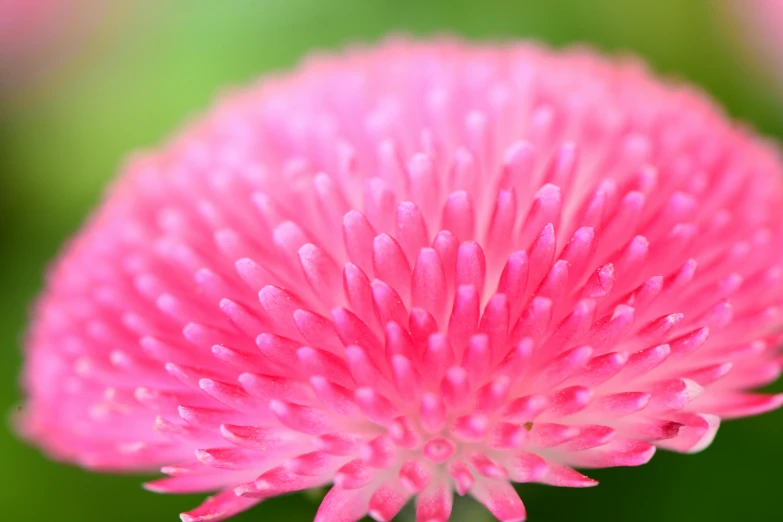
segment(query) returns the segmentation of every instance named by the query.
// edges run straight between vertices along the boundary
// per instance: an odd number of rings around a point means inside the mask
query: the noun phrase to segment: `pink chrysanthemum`
[[[419,522],[447,521],[454,492],[472,495],[503,522],[523,521],[526,512],[511,482],[537,482],[578,488],[595,482],[573,469],[647,463],[657,447],[691,453],[709,445],[721,419],[755,414],[780,406],[782,398],[748,392],[778,377],[783,277],[783,179],[780,159],[770,146],[731,124],[707,99],[687,87],[656,81],[636,62],[608,62],[587,51],[553,52],[530,45],[480,46],[441,41],[421,44],[400,42],[311,61],[299,71],[232,94],[163,149],[133,159],[105,203],[55,267],[36,313],[27,351],[25,433],[55,457],[100,470],[146,470],[160,466],[169,477],[147,484],[150,490],[170,493],[220,491],[182,519],[186,521],[222,520],[271,496],[333,483],[315,519],[320,522],[352,522],[366,514],[387,522],[414,496]]]

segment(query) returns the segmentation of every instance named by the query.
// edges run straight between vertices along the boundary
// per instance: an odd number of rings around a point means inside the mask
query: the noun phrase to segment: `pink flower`
[[[47,289],[38,305],[27,349],[23,432],[54,457],[103,471],[161,469],[169,477],[146,484],[149,490],[170,493],[220,491],[182,519],[188,521],[222,520],[271,496],[333,483],[316,516],[317,522],[352,522],[368,513],[378,521],[390,521],[407,500],[416,498],[417,521],[448,520],[454,492],[472,495],[503,522],[523,521],[526,512],[511,482],[533,482],[580,488],[596,483],[573,469],[646,464],[657,448],[691,453],[709,446],[721,419],[757,414],[780,406],[783,398],[749,392],[780,374],[783,285],[783,168],[773,147],[728,121],[708,99],[686,86],[655,81],[638,62],[608,61],[582,49],[556,53],[530,45],[478,46],[443,40],[429,43],[390,42],[379,48],[312,60],[298,71],[233,93],[164,148],[133,159],[103,205],[52,270]]]

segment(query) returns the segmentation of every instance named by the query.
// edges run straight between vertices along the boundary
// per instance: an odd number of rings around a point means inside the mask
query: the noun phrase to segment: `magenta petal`
[[[179,515],[183,522],[218,522],[226,519],[249,508],[250,507],[259,503],[262,499],[239,497],[234,494],[233,490],[225,490],[209,498],[203,503],[195,509]]]
[[[336,486],[331,489],[322,502],[315,517],[314,522],[355,522],[362,518],[367,512],[370,493],[367,489],[345,490]]]

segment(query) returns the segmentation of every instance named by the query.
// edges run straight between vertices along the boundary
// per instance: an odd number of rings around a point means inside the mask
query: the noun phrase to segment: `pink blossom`
[[[272,496],[334,483],[314,519],[318,522],[353,522],[368,513],[378,521],[390,521],[407,501],[414,498],[419,522],[448,521],[454,492],[473,496],[503,522],[522,521],[527,514],[511,483],[537,482],[576,488],[596,485],[576,469],[644,465],[658,448],[691,453],[709,446],[721,419],[757,414],[780,406],[783,398],[748,391],[773,381],[780,373],[783,284],[783,165],[774,147],[734,124],[703,95],[686,86],[659,81],[633,60],[607,60],[585,50],[552,51],[526,43],[482,46],[443,40],[425,43],[391,41],[382,46],[313,59],[296,71],[231,93],[162,148],[133,158],[101,206],[53,268],[29,333],[24,381],[28,401],[19,424],[25,435],[54,457],[92,469],[114,471],[161,469],[168,477],[146,484],[152,492],[219,492],[181,518],[186,521],[222,520]]]

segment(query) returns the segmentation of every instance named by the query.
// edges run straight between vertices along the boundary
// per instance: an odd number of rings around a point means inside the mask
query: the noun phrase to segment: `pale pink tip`
[[[769,144],[730,123],[710,101],[686,86],[661,83],[636,62],[610,61],[583,50],[555,52],[528,44],[480,46],[451,41],[392,43],[310,61],[297,71],[231,94],[162,149],[138,156],[126,168],[106,201],[54,267],[36,311],[27,346],[22,432],[54,457],[95,469],[115,471],[160,469],[167,475],[144,486],[161,493],[219,492],[181,518],[185,522],[222,520],[272,496],[333,484],[314,520],[321,522],[354,522],[366,515],[389,522],[410,500],[419,522],[446,522],[451,515],[454,494],[474,496],[501,522],[523,521],[527,513],[511,482],[590,488],[597,483],[573,468],[643,465],[661,448],[686,453],[704,450],[714,438],[721,419],[759,414],[781,406],[783,398],[751,392],[779,376],[783,296],[783,164]]]

